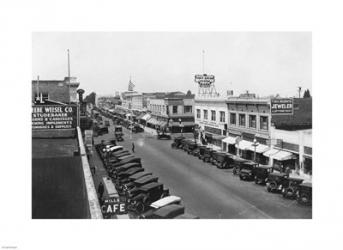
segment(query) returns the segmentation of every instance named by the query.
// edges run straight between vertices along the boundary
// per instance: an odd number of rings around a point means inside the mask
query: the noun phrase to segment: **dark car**
[[[132,163],[125,164],[119,167],[113,169],[113,170],[117,175],[121,173],[122,172],[124,172],[131,168],[136,167],[142,167],[140,163],[134,162]]]
[[[241,166],[245,164],[247,162],[249,162],[249,160],[244,159],[237,156],[232,155],[231,160],[232,158],[232,164],[231,164],[233,167],[233,172],[232,170],[233,175],[239,175],[240,173]]]
[[[171,139],[171,132],[169,130],[162,128],[164,129],[157,129],[157,139]]]
[[[221,169],[228,168],[229,166],[229,158],[227,153],[223,152],[215,151],[212,155],[212,164],[217,166],[217,167]]]
[[[122,126],[115,126],[114,129],[114,135],[117,141],[123,141],[123,133]]]
[[[198,146],[198,144],[192,140],[193,141],[189,141],[186,148],[183,149],[188,153],[186,154],[193,154],[193,152]]]
[[[133,162],[141,163],[141,158],[137,157],[131,157],[133,158],[128,158],[116,163],[112,164],[110,164],[110,167],[116,168],[125,164],[130,163],[135,163]]]
[[[109,175],[113,178],[116,185],[116,186],[120,187],[119,186],[120,181],[127,178],[132,175],[137,173],[145,171],[144,170],[144,168],[140,167],[133,167],[135,168],[131,168],[123,172],[122,172],[117,175],[115,175],[115,179],[111,174]]]
[[[127,202],[129,205],[129,209],[136,212],[140,213],[144,211],[148,206],[151,203],[169,195],[169,190],[164,188],[163,183],[153,182],[132,190],[131,190],[126,194]]]
[[[146,216],[145,218],[148,219],[171,219],[176,217],[177,216],[184,214],[185,208],[183,205],[174,204],[170,204],[172,205],[165,206],[159,209],[158,209],[151,214]]]
[[[139,172],[129,176],[126,176],[117,180],[116,185],[120,187],[122,187],[122,185],[133,181],[144,177],[147,176],[152,175],[152,173],[148,172],[147,172],[141,171],[143,172]]]
[[[208,146],[202,145],[200,146],[199,147],[199,153],[197,155],[199,159],[202,159],[204,155],[205,151],[207,147]]]
[[[284,186],[287,185],[287,178],[288,178],[287,174],[283,173],[275,172],[273,172],[269,174],[266,184],[268,193],[269,192],[277,192],[281,191]]]
[[[264,185],[267,181],[269,175],[272,171],[272,167],[267,165],[259,165],[255,167],[254,172],[254,180],[256,184]]]
[[[239,176],[240,180],[243,180],[250,181],[254,180],[254,170],[257,165],[258,165],[257,163],[248,161],[249,162],[245,162],[240,165],[240,169]]]
[[[203,154],[203,155],[199,158],[203,160],[203,162],[211,162],[212,157],[214,150],[210,148],[206,147]]]
[[[303,181],[303,179],[302,178],[288,177],[286,182],[281,191],[284,198],[293,199],[295,199],[297,194],[298,188],[299,190],[299,186]]]
[[[306,205],[308,206],[312,205],[312,183],[307,182],[299,185],[297,193],[297,202],[302,205]]]
[[[180,137],[176,137],[175,136],[174,141],[171,145],[172,148],[179,148],[181,144],[181,142],[186,138],[182,136],[178,136]]]
[[[137,188],[141,186],[145,185],[149,183],[156,182],[158,181],[158,177],[156,177],[152,175],[148,175],[128,183],[124,184],[122,187],[123,191],[128,191],[134,189],[132,188]]]

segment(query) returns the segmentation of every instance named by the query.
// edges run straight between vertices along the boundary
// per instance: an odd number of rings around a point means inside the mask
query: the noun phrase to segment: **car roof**
[[[151,207],[157,209],[172,203],[179,202],[181,202],[181,198],[177,196],[175,196],[171,195],[173,196],[168,196],[158,200],[154,202],[150,205]]]
[[[154,214],[155,215],[164,218],[162,217],[167,217],[171,215],[175,214],[175,216],[179,215],[184,213],[185,207],[181,205],[173,204],[171,204],[163,207],[155,211]]]
[[[143,191],[147,191],[151,189],[159,186],[163,186],[163,184],[158,182],[154,182],[152,183],[151,183],[141,186],[139,189]]]
[[[269,165],[258,165],[257,168],[265,169],[269,169],[273,167]]]
[[[128,168],[135,165],[140,166],[140,164],[136,162],[132,162],[134,163],[129,163],[122,165],[119,167],[117,168],[125,169],[123,168]]]
[[[312,183],[310,182],[305,182],[299,185],[302,185],[300,186],[311,187],[312,189]]]
[[[146,175],[148,176],[145,176],[139,179],[134,181],[134,183],[141,184],[149,181],[155,179],[156,179],[157,181],[158,177],[150,175]]]
[[[140,172],[138,173],[133,175],[129,178],[139,178],[143,176],[152,175],[152,173],[148,172]]]
[[[286,176],[286,174],[285,173],[273,172],[268,175],[273,176]]]
[[[132,174],[136,173],[137,171],[140,172],[144,171],[145,170],[141,167],[133,167],[135,168],[131,168],[123,172],[119,173],[119,175]]]

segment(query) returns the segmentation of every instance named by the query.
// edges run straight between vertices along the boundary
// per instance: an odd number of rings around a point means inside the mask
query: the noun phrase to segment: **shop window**
[[[232,125],[236,125],[236,114],[234,113],[230,113],[230,124]]]
[[[204,119],[207,120],[208,118],[208,110],[203,110],[204,114]]]
[[[220,111],[220,122],[225,122],[225,112],[224,111]]]
[[[252,128],[256,128],[256,115],[249,115],[249,127]]]
[[[177,106],[173,106],[173,114],[176,114],[177,112]]]
[[[260,129],[263,130],[268,130],[268,117],[266,116],[260,116]]]
[[[211,119],[212,121],[216,121],[216,112],[213,110],[211,110]]]
[[[197,116],[197,118],[200,119],[201,118],[201,114],[200,109],[198,109],[196,110]]]
[[[239,114],[239,126],[245,126],[246,123],[245,118],[245,114]]]
[[[184,113],[192,113],[192,106],[184,106]]]

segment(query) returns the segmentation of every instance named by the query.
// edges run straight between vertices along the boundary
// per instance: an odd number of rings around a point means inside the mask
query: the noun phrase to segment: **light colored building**
[[[203,138],[209,144],[215,149],[220,150],[222,146],[222,141],[227,135],[228,111],[226,101],[227,100],[219,97],[217,98],[196,98],[194,106],[195,106],[195,122],[198,126],[200,131],[199,135],[199,139]]]

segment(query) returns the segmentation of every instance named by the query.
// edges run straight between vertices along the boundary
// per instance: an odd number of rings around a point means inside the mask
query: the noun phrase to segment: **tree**
[[[311,95],[309,89],[308,89],[306,90],[305,91],[303,97],[304,98],[311,98]]]
[[[87,95],[85,99],[83,100],[88,103],[93,103],[91,104],[95,105],[96,95],[96,93],[94,92],[92,92],[88,95]]]

